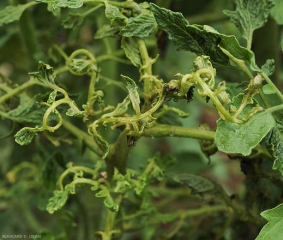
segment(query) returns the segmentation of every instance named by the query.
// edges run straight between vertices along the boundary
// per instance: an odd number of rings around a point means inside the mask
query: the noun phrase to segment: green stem
[[[114,212],[110,211],[107,207],[106,218],[104,228],[105,240],[109,240],[113,239],[113,236],[111,236],[115,233],[119,233],[121,231],[117,230],[114,230],[115,226],[116,217],[118,212]],[[115,199],[115,204],[117,204],[119,206],[122,200],[122,196],[120,193]]]
[[[219,46],[223,53],[227,55],[232,62],[236,64],[236,66],[246,74],[249,78],[250,79],[254,78],[253,77],[253,76],[249,70],[248,69],[245,63],[245,61],[239,59],[234,57],[231,53],[224,48],[223,48]]]
[[[251,48],[253,36],[253,31],[250,31],[249,35],[247,39],[247,45],[246,47],[249,51]]]
[[[142,136],[147,137],[154,137],[152,138],[159,137],[177,137],[192,138],[210,140],[214,140],[215,136],[215,132],[198,129],[192,129],[178,126],[174,126],[162,124],[158,124],[152,128],[148,128],[144,129]]]
[[[99,156],[103,156],[103,153],[92,137],[83,131],[72,124],[68,121],[64,119],[63,120],[62,126],[69,132],[75,136],[83,142],[88,146],[90,150],[91,150]]]
[[[273,107],[271,107],[267,109],[263,112],[261,113],[264,114],[266,112],[272,113],[273,112],[278,111],[283,109],[283,104],[278,105]],[[260,112],[259,114],[261,114]]]
[[[198,70],[194,75],[195,75],[195,78],[198,83],[211,99],[213,102],[216,108],[221,115],[220,116],[221,118],[224,117],[224,121],[225,120],[231,121],[237,123],[242,123],[242,121],[230,115],[229,113],[222,104],[219,100],[217,96],[216,97],[208,86],[201,78],[202,70]],[[191,74],[187,74],[182,78],[184,78],[188,75],[188,77],[191,77]],[[202,73],[206,73],[206,71],[205,71]]]
[[[93,97],[95,93],[95,86],[97,79],[97,74],[98,76],[97,72],[93,71],[91,73],[91,77],[89,87],[88,96],[88,100],[86,101],[90,102]],[[88,106],[91,107],[92,109],[92,106]]]
[[[1,97],[0,98],[0,104],[6,101],[12,97],[18,94],[22,91],[36,84],[40,84],[41,86],[41,84],[36,78],[32,77],[29,80],[16,88],[8,92],[4,95]]]

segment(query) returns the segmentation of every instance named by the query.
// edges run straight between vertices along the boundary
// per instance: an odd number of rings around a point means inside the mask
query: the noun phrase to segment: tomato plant
[[[282,179],[283,167],[282,112],[281,29],[283,4],[278,0],[194,1],[157,1],[59,0],[15,0],[0,2],[0,64],[1,166],[2,175],[0,189],[2,238],[39,233],[40,239],[275,239],[280,239],[282,225]],[[12,221],[17,214],[19,222]]]

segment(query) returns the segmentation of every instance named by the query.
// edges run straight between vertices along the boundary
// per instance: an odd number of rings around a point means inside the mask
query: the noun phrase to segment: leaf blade
[[[273,0],[235,0],[236,7],[235,11],[224,10],[223,13],[230,18],[230,19],[242,33],[242,37],[245,38],[249,43],[252,39],[253,31],[262,27],[267,21],[270,9],[274,6]]]
[[[130,78],[126,76],[122,75],[121,74],[122,79],[126,82],[126,87],[129,93],[129,97],[131,101],[133,108],[138,116],[139,114],[140,116],[140,100],[138,90],[137,92],[138,86],[137,88],[135,81]]]
[[[265,239],[274,240],[280,239],[282,238],[283,224],[283,220],[282,216],[283,210],[283,204],[281,204],[275,207],[275,208],[264,211],[261,214],[261,216],[267,220],[268,222],[261,230],[259,234],[256,239],[257,240],[267,240]]]
[[[252,69],[257,69],[253,52],[241,46],[234,35],[225,35],[218,32],[216,30],[209,26],[190,25],[181,13],[171,11],[167,9],[158,7],[157,5],[151,3],[151,9],[158,24],[159,28],[168,33],[169,39],[173,40],[174,44],[177,46],[177,50],[184,50],[193,52],[199,55],[205,55],[210,56],[211,61],[215,64],[230,66],[230,62],[229,57],[217,46],[220,46],[225,49],[233,56],[236,58],[244,61],[250,65]]]

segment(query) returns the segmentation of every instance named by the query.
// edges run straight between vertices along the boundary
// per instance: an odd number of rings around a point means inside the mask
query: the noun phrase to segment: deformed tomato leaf
[[[23,128],[14,135],[15,140],[18,144],[22,145],[26,145],[29,144],[37,133],[38,130],[36,128],[32,128],[27,127]]]
[[[69,69],[75,74],[80,75],[84,75],[91,71],[96,71],[97,69],[95,64],[92,60],[82,59],[77,59],[73,58],[68,64]]]
[[[208,179],[197,175],[186,173],[172,173],[174,174],[170,174],[167,176],[173,179],[173,180],[177,182],[185,185],[191,189],[194,193],[202,193],[210,191],[213,191],[215,188],[215,184],[211,181]]]
[[[113,117],[120,116],[125,113],[126,113],[127,109],[128,111],[128,106],[131,102],[129,96],[129,94],[123,101],[123,102],[118,104],[116,108],[112,112],[102,115],[102,117],[100,118]]]
[[[280,204],[274,208],[264,211],[260,215],[268,221],[268,222],[261,230],[259,234],[256,239],[257,240],[277,240],[282,239],[283,223],[283,204]]]
[[[236,153],[241,154],[245,156],[249,155],[254,147],[261,142],[261,141],[275,125],[276,123],[272,115],[268,112],[262,112],[254,114],[248,121],[241,124],[236,123],[219,119],[217,122],[217,126],[215,138],[215,144],[219,150],[229,154]]]
[[[114,212],[117,212],[119,209],[119,207],[114,201],[110,194],[105,198],[104,203],[104,204],[110,211]]]
[[[268,59],[265,64],[261,67],[261,70],[268,76],[272,75],[275,69],[275,64],[274,59]]]
[[[279,170],[283,175],[283,131],[283,127],[282,125],[278,123],[275,127],[273,127],[269,133],[267,135],[265,139],[265,144],[269,152],[275,159],[273,165],[273,169],[275,170]]]
[[[147,37],[156,30],[156,23],[154,18],[151,14],[143,13],[142,13],[137,16],[138,17],[133,17],[129,18],[128,23],[123,27],[122,28],[120,34],[125,37],[133,37],[145,38]]]
[[[267,21],[269,14],[270,9],[274,6],[273,0],[235,0],[236,7],[235,11],[224,10],[223,13],[229,17],[230,19],[237,27],[241,32],[243,37],[248,41],[251,41],[253,33],[253,31],[263,26]]]
[[[56,190],[54,192],[54,196],[49,199],[46,209],[50,214],[52,214],[56,211],[62,208],[66,202],[68,198],[68,191],[64,191]]]
[[[135,82],[130,78],[126,76],[122,75],[121,74],[122,79],[126,82],[126,87],[129,93],[129,97],[131,101],[133,108],[138,116],[139,114],[140,116],[140,100],[138,91],[137,91],[138,89]]]
[[[37,72],[30,72],[29,75],[30,75],[37,78],[40,81],[44,83],[49,86],[51,85],[55,85],[55,79],[56,75],[53,69],[54,68],[47,64],[46,64],[41,61],[39,61],[39,65],[38,70]]]
[[[112,20],[116,19],[120,19],[122,20],[126,18],[120,13],[120,9],[117,7],[113,5],[108,3],[108,1],[104,1],[105,5],[105,15],[108,19]]]
[[[139,39],[132,37],[134,38],[127,38],[123,37],[121,43],[121,47],[124,49],[126,57],[130,60],[133,65],[137,67],[141,67],[142,66],[142,62],[141,57],[138,48],[137,40]]]
[[[42,118],[45,112],[47,107],[42,105],[38,104],[38,101],[41,101],[43,97],[41,94],[37,95],[32,98],[29,97],[25,94],[21,94],[20,100],[20,104],[14,109],[10,110],[7,114],[8,114],[10,119],[16,122],[21,123],[32,123],[36,125],[38,125],[42,123]]]
[[[53,9],[62,8],[60,7],[66,8],[64,7],[71,8],[79,8],[83,6],[83,0],[35,0],[36,2],[40,2],[49,4],[51,5]]]
[[[98,29],[98,30],[95,34],[94,38],[97,39],[99,39],[107,37],[114,37],[118,36],[120,31],[119,27],[108,25],[104,25],[102,28]]]
[[[282,13],[283,5],[283,1],[281,0],[274,0],[272,1],[276,4],[275,5],[272,9],[271,7],[270,13],[271,17],[278,23],[276,24],[282,25],[283,23],[283,17]]]
[[[228,51],[232,56],[236,58],[244,61],[250,65],[252,69],[257,69],[253,52],[252,52],[245,48],[240,45],[235,36],[231,35],[225,35],[218,32],[210,26],[190,25],[181,13],[171,11],[167,9],[159,7],[151,2],[151,9],[153,13],[159,28],[166,32],[173,41],[177,47],[177,50],[185,50],[193,52],[200,56],[201,55],[205,55],[209,56],[212,62],[220,65],[229,66],[230,62],[229,57],[217,46],[219,46]]]
[[[5,24],[6,24],[19,20],[22,14],[27,8],[31,6],[31,4],[29,3],[25,4],[20,4],[16,6],[11,6],[11,5],[6,7],[2,10],[0,12],[0,27]]]

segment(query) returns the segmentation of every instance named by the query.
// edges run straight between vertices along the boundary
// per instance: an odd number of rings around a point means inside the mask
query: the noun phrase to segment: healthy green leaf
[[[37,131],[39,131],[35,128],[32,128],[27,127],[23,128],[14,135],[15,139],[16,142],[21,145],[26,145],[30,143],[35,135],[37,135]]]
[[[250,117],[248,121],[240,124],[220,119],[217,122],[217,126],[215,138],[215,145],[217,146],[218,150],[227,153],[236,153],[241,154],[245,156],[249,155],[254,147],[264,138],[276,123],[272,115],[268,112],[264,112],[257,113]],[[253,100],[253,104],[248,104],[243,110],[239,116],[242,119],[246,117],[251,111],[253,107],[257,105],[257,101]],[[243,95],[239,93],[239,95],[233,98],[233,102],[234,106],[238,108],[241,104]]]
[[[133,37],[146,38],[156,30],[156,23],[154,17],[150,14],[144,13],[142,13],[136,17],[133,17],[129,18],[128,23],[127,22],[126,26],[122,27],[120,34],[125,37]]]
[[[55,190],[54,192],[54,196],[49,199],[46,209],[50,214],[52,214],[56,211],[61,209],[64,205],[66,202],[68,198],[68,193],[67,191],[63,191]]]
[[[283,1],[279,0],[274,0],[272,1],[276,4],[275,5],[272,9],[271,7],[270,13],[271,17],[278,23],[276,24],[282,25],[283,23],[283,17],[282,13],[283,5]]]
[[[235,0],[236,7],[235,11],[224,10],[223,13],[229,17],[230,19],[237,27],[241,32],[243,37],[249,42],[251,42],[254,30],[255,30],[263,26],[267,21],[270,9],[274,6],[273,0]]]
[[[22,5],[20,4],[16,6],[8,6],[4,8],[4,9],[0,11],[0,27],[5,24],[6,24],[19,20],[22,14],[26,9],[32,5],[31,3],[27,3]]]
[[[273,127],[269,133],[267,135],[265,139],[265,144],[267,148],[270,153],[275,159],[273,165],[273,169],[275,170],[279,170],[282,174],[283,172],[283,134],[282,136],[283,131],[283,127],[282,125],[278,123],[275,127]]]
[[[38,72],[30,72],[29,75],[30,75],[37,78],[40,81],[44,83],[48,86],[56,85],[55,84],[55,79],[56,75],[53,69],[54,68],[47,64],[46,64],[41,61],[39,61],[39,63]]]
[[[227,35],[221,34],[211,27],[209,26],[190,25],[181,13],[171,11],[164,8],[161,8],[151,3],[151,9],[154,14],[156,20],[158,24],[159,28],[168,33],[170,40],[171,38],[177,47],[177,50],[185,50],[193,52],[200,56],[201,55],[205,55],[209,56],[212,62],[220,65],[229,66],[230,62],[229,57],[217,46],[220,46],[225,49],[233,56],[238,59],[242,60],[249,64],[253,68],[257,68],[255,62],[254,54],[247,49],[240,46],[235,36],[231,35]]]
[[[264,211],[260,215],[268,221],[268,222],[261,230],[259,234],[256,239],[257,240],[277,240],[282,238],[283,224],[283,204],[281,204],[275,207],[275,208]]]
[[[138,116],[139,114],[140,116],[140,100],[138,91],[137,91],[138,89],[135,82],[130,78],[126,76],[121,75],[122,79],[126,82],[126,87],[129,93],[129,97],[131,101],[133,108]]]
[[[62,8],[60,7],[66,8],[64,7],[71,8],[79,8],[83,6],[83,0],[35,0],[36,2],[40,2],[49,4],[53,7],[54,11],[56,8]]]
[[[132,63],[133,65],[137,67],[141,67],[142,66],[142,62],[141,57],[138,48],[137,40],[139,39],[132,37],[134,38],[122,38],[121,45],[121,46],[124,50],[127,57]]]

